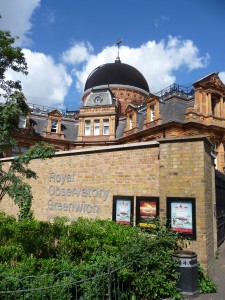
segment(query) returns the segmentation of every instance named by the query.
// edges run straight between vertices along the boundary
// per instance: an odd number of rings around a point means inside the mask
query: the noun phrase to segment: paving
[[[215,264],[215,270],[213,278],[212,278],[217,287],[217,291],[216,293],[202,294],[198,294],[194,296],[190,297],[185,297],[185,299],[190,300],[190,299],[197,300],[225,300],[225,241],[221,246],[219,250],[219,256]]]

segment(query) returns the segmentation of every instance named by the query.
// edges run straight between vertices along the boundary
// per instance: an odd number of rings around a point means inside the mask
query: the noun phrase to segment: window
[[[130,116],[129,119],[129,129],[132,129],[133,127],[133,123],[132,116]]]
[[[25,115],[21,115],[19,118],[19,128],[26,128],[26,116]]]
[[[90,136],[90,120],[85,120],[85,136]]]
[[[216,100],[214,99],[212,99],[212,115],[215,116],[216,114]]]
[[[56,133],[57,132],[58,122],[57,120],[51,120],[51,132]]]
[[[154,105],[151,105],[150,108],[150,120],[151,122],[154,121],[155,115],[155,109]]]
[[[108,119],[104,119],[103,122],[103,135],[109,135],[109,120]]]
[[[215,116],[219,117],[221,115],[220,106],[220,100],[219,96],[218,96],[214,94],[213,95],[212,93],[211,98],[212,96],[211,101],[212,115]]]
[[[99,135],[100,133],[100,124],[99,120],[94,120],[94,135]]]
[[[17,146],[17,145],[13,147],[12,152],[12,156],[15,157],[25,152],[28,148],[27,146]]]
[[[216,142],[212,142],[213,147],[212,145],[212,151],[211,153],[214,159],[215,167],[216,170],[218,166],[218,151],[217,147],[218,149],[218,144]]]

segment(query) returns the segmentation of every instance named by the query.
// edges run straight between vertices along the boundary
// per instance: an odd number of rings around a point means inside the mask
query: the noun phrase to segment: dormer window
[[[219,108],[220,101],[219,97],[216,96],[218,95],[212,95],[211,102],[212,111],[212,115],[215,116],[219,117],[220,115],[220,106]]]
[[[132,129],[133,127],[133,120],[132,116],[129,116],[129,129]]]
[[[19,128],[26,128],[26,118],[27,120],[26,115],[21,115],[19,118]]]
[[[154,105],[151,105],[150,108],[150,120],[151,122],[154,121],[155,117],[155,109]]]
[[[54,119],[52,120],[51,121],[51,132],[56,133],[58,128],[58,121]]]

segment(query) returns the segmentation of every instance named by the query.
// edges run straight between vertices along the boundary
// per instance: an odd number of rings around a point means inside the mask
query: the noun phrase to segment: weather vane
[[[118,63],[122,62],[120,60],[119,53],[119,49],[121,42],[122,44],[122,39],[120,38],[121,39],[117,40],[116,44],[118,48],[118,52],[117,57],[115,62],[120,62]]]

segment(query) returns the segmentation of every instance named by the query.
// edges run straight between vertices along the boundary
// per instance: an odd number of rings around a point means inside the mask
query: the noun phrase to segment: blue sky
[[[117,49],[115,42],[120,38],[124,39],[120,49],[121,61],[134,66],[144,75],[148,82],[151,92],[155,93],[175,82],[182,85],[190,85],[197,80],[213,72],[218,72],[221,79],[225,82],[225,0],[97,0],[6,0],[0,0],[0,13],[2,17],[0,21],[0,28],[10,30],[13,35],[20,36],[17,45],[22,47],[28,64],[29,75],[25,77],[8,71],[6,77],[21,80],[25,95],[30,103],[68,109],[68,110],[79,109],[84,85],[87,77],[94,68],[102,64],[114,62],[117,55]]]

